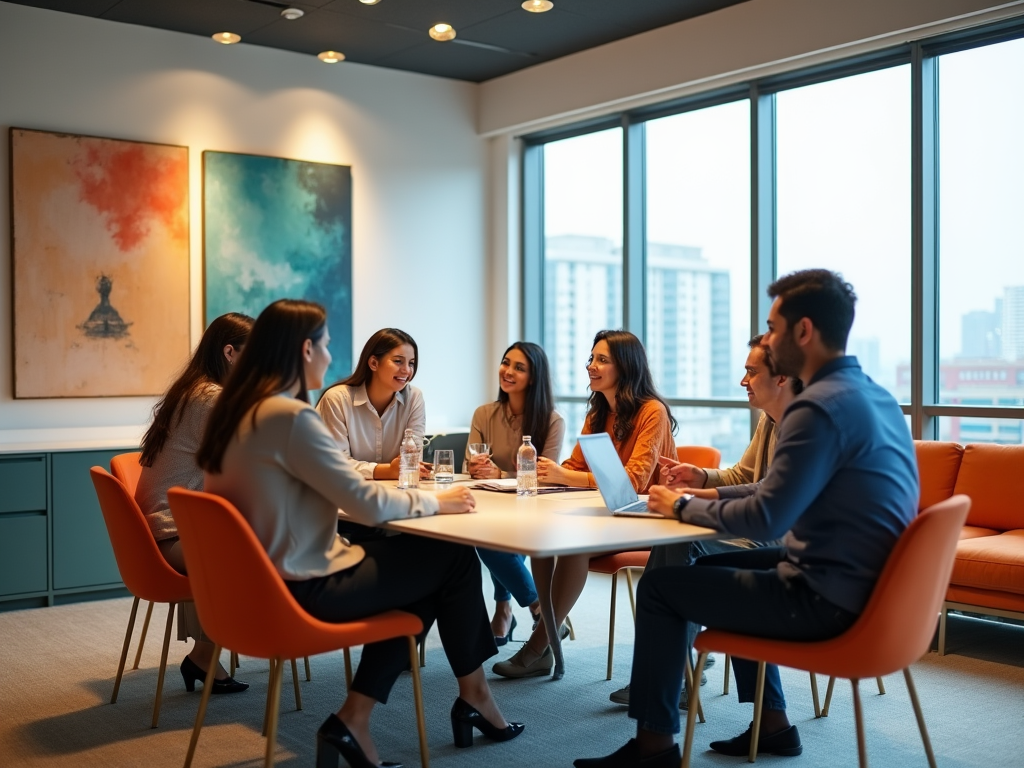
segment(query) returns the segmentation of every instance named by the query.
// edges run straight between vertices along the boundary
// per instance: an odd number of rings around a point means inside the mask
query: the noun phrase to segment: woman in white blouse
[[[501,742],[521,734],[523,725],[505,721],[493,699],[481,665],[496,652],[483,598],[480,565],[472,548],[409,535],[352,545],[335,532],[339,509],[368,526],[412,516],[472,512],[476,504],[469,490],[460,486],[436,494],[398,491],[365,479],[354,467],[308,402],[308,389],[319,389],[329,362],[327,318],[323,306],[308,301],[280,300],[267,307],[255,322],[245,349],[212,410],[196,460],[205,471],[205,489],[230,500],[247,520],[298,603],[314,617],[327,622],[347,622],[395,608],[419,615],[427,632],[436,618],[446,655],[458,682],[459,694],[450,716],[457,746],[469,746],[472,727]],[[339,754],[354,768],[372,768],[381,763],[368,726],[375,703],[386,701],[394,681],[408,666],[407,645],[400,638],[366,645],[344,705],[324,722],[317,734],[317,766],[336,765]]]
[[[368,479],[397,479],[399,475],[400,447],[406,429],[411,429],[421,439],[425,434],[425,412],[422,392],[411,384],[417,369],[418,348],[414,339],[403,331],[393,328],[384,328],[373,334],[364,346],[355,369],[349,377],[333,385],[324,392],[316,408],[343,452],[354,461],[355,469]]]

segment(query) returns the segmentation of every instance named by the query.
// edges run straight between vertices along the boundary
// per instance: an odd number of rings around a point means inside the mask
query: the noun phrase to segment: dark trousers
[[[417,615],[423,622],[425,635],[436,619],[441,640],[450,665],[457,678],[474,672],[487,659],[497,654],[483,597],[480,564],[473,548],[411,535],[403,535],[364,542],[365,558],[354,567],[321,578],[286,582],[295,599],[309,614],[323,621],[338,623],[355,620],[388,610],[399,609]],[[403,637],[365,645],[351,690],[355,690],[384,704],[397,677],[409,667],[408,643]]]
[[[784,549],[775,547],[732,552],[699,558],[692,566],[658,568],[645,574],[638,586],[636,634],[632,668],[629,716],[637,720],[640,728],[661,733],[678,733],[680,729],[678,701],[682,686],[689,623],[766,638],[812,641],[828,639],[844,632],[858,616],[828,602],[808,587],[802,579],[782,580],[775,569],[784,556]],[[754,701],[757,661],[733,659],[740,702]],[[779,709],[786,709],[777,667],[767,665],[764,706]]]

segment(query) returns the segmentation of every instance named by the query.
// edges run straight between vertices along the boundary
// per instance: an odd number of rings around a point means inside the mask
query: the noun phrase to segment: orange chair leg
[[[821,716],[826,718],[828,715],[835,682],[835,677],[830,677],[827,687],[824,705],[822,709]]]
[[[299,678],[297,664],[295,659],[291,659],[291,668],[293,680],[293,686],[296,705],[296,710],[300,711],[303,709],[299,682]]]
[[[426,733],[426,726],[422,695],[422,684],[419,669],[416,663],[417,653],[415,636],[409,636],[408,638],[413,684],[421,760],[422,768],[429,768],[429,752]]]
[[[693,738],[698,710],[703,708],[700,707],[699,686],[690,685],[687,690],[689,694],[686,727],[683,750],[681,768],[690,768]],[[703,672],[708,653],[703,651],[698,658],[697,670],[693,677],[698,679]],[[701,711],[702,721],[704,715]]]
[[[904,669],[904,674],[908,690],[921,734],[928,762],[930,768],[936,768],[936,763],[917,693],[910,671],[909,667]]]
[[[612,680],[612,674],[614,647],[614,636],[616,605],[617,592],[618,572],[614,572],[611,576],[610,610],[609,621],[609,628],[608,651],[606,674],[606,680]]]
[[[858,679],[851,679],[852,687],[856,731],[858,750],[858,758],[860,768],[868,768],[868,763],[862,711]]]
[[[763,697],[766,669],[766,663],[762,661],[758,663],[753,719],[751,729],[751,742],[748,762],[752,763],[756,762],[757,748],[759,737],[760,724],[763,708]]]
[[[140,661],[148,631],[149,626],[154,604],[152,601],[149,601],[147,611],[144,620],[136,655],[132,669],[135,670],[139,668]]]
[[[349,648],[345,648],[344,651],[345,673],[346,685],[347,690],[351,690],[352,681],[353,677],[351,657]]]
[[[730,677],[730,663],[731,659],[730,655],[726,654],[724,662],[724,674],[723,695],[729,695]]]
[[[157,728],[161,704],[162,692],[165,676],[170,637],[173,622],[176,603],[170,603],[168,613],[161,655],[155,702],[151,728]],[[215,664],[210,666],[215,669]]]
[[[126,661],[131,638],[137,613],[140,597],[135,597],[131,611],[118,667],[111,699],[111,704],[116,703],[120,685]]]
[[[216,673],[216,665],[210,664],[204,683],[200,702],[185,761],[184,768],[190,768],[195,752],[199,736],[205,716],[208,703],[212,691]],[[214,648],[213,658],[219,657],[221,648],[218,644]]]
[[[265,768],[273,768],[274,762],[274,752],[275,748],[280,706],[281,683],[283,675],[281,671],[283,664],[283,659],[274,659],[275,672],[271,689],[269,693],[267,733],[265,763]]]
[[[819,695],[816,676],[815,672],[810,672],[810,680],[815,718],[821,718],[821,711],[819,703]]]

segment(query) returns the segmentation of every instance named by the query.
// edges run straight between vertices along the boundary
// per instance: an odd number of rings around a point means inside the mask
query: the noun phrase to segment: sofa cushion
[[[997,529],[1003,531],[1024,528],[1024,445],[1007,446],[992,444],[968,444],[965,449],[953,493],[968,495],[972,501],[967,520],[968,525]]]
[[[915,441],[915,447],[920,483],[919,511],[952,497],[958,472],[964,452],[964,447],[954,442],[930,441]]]
[[[1024,530],[1013,530],[994,536],[988,536],[962,540],[958,544],[950,584],[1020,594],[1024,594]]]
[[[1024,595],[998,591],[951,585],[947,591],[945,601],[984,608],[1024,613]],[[963,610],[971,611],[970,607]]]
[[[959,540],[963,540],[988,536],[998,535],[1002,532],[994,529],[965,525],[960,532]]]

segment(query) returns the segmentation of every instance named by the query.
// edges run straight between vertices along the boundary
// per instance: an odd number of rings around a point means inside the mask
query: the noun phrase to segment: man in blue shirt
[[[902,412],[893,398],[862,372],[855,358],[844,355],[856,301],[852,286],[828,270],[807,270],[782,277],[768,288],[773,301],[764,340],[779,375],[798,376],[807,386],[785,411],[772,466],[754,495],[740,499],[713,501],[687,497],[666,488],[652,487],[649,508],[685,522],[711,527],[737,537],[768,540],[784,536],[783,546],[703,557],[692,567],[662,568],[645,575],[639,586],[629,716],[637,720],[637,737],[608,757],[575,761],[576,768],[669,768],[681,760],[674,736],[679,731],[678,698],[682,683],[687,623],[764,637],[812,641],[835,637],[851,627],[863,609],[894,544],[916,513],[919,493],[915,454]],[[802,749],[798,733],[788,720],[777,668],[768,667],[757,751],[781,755],[799,755]],[[734,659],[740,702],[753,700],[757,662]],[[712,749],[728,755],[747,755],[751,736],[749,730],[733,739],[711,743]]]

